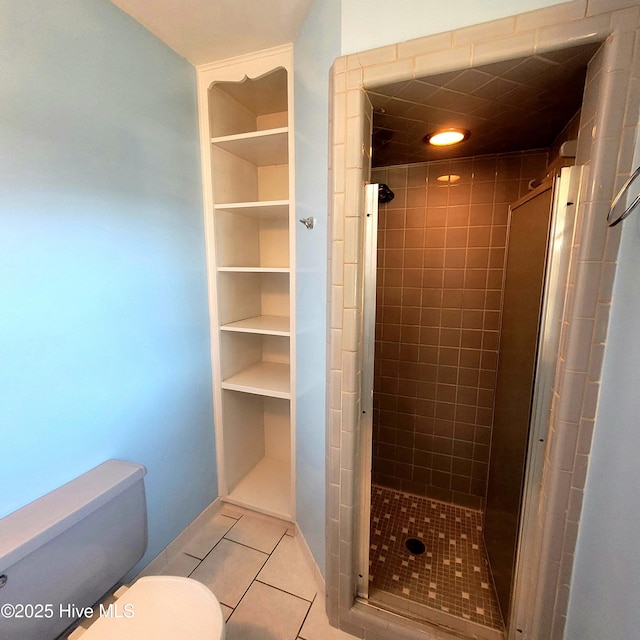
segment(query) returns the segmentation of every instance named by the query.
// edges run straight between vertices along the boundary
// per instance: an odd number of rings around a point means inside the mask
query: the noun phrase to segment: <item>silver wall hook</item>
[[[303,218],[299,220],[307,229],[313,229],[316,221],[314,217],[306,217],[308,218]]]

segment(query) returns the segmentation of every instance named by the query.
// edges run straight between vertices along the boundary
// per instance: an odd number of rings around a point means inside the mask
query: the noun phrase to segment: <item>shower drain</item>
[[[416,555],[420,555],[424,553],[426,549],[423,542],[416,538],[409,538],[405,541],[405,545],[411,554]]]

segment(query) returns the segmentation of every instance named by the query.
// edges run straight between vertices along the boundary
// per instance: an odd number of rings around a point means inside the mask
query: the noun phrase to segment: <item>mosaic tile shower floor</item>
[[[372,491],[370,550],[370,595],[378,590],[499,631],[504,628],[498,603],[494,591],[482,535],[482,516],[479,512],[374,485]],[[425,544],[425,553],[414,556],[404,545],[408,538],[416,538]]]

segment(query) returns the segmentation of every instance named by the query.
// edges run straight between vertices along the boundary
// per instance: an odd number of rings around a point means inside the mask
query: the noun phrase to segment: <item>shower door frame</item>
[[[371,183],[365,185],[365,227],[363,273],[363,338],[361,388],[360,441],[360,504],[358,525],[357,582],[357,597],[367,599],[369,586],[369,563],[372,461],[373,435],[373,407],[376,315],[377,297],[376,293],[377,279],[378,192],[379,184]]]

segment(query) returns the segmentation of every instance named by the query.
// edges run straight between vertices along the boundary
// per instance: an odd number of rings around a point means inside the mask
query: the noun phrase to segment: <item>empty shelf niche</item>
[[[214,137],[222,137],[286,127],[288,122],[287,71],[282,67],[254,79],[246,78],[241,82],[214,82],[209,90],[210,133]]]
[[[229,146],[213,143],[212,153],[214,198],[216,204],[264,202],[288,200],[289,195],[288,174],[288,165],[279,154],[273,157],[265,154],[252,160],[248,160],[228,150]],[[257,139],[244,141],[253,145],[257,144]]]
[[[224,470],[229,499],[238,504],[254,508],[279,517],[290,518],[292,514],[291,469],[290,403],[285,400],[224,390],[222,395],[224,430]]]
[[[219,319],[222,331],[249,331],[284,336],[288,336],[290,331],[290,319],[289,273],[283,273],[219,272],[218,277],[218,297]]]
[[[221,354],[222,388],[249,393],[286,399],[290,398],[290,345],[289,338],[280,336],[248,333],[227,332],[221,333]]]
[[[258,202],[287,200],[289,196],[288,173],[288,155],[289,141],[288,118],[287,72],[281,68],[256,79],[246,79],[242,82],[215,82],[209,90],[209,107],[212,150],[212,166],[215,204]]]
[[[278,203],[271,206],[237,206],[229,205],[225,208],[216,208],[215,231],[217,242],[216,249],[218,267],[276,268],[289,268],[289,228],[288,207],[286,203]]]

